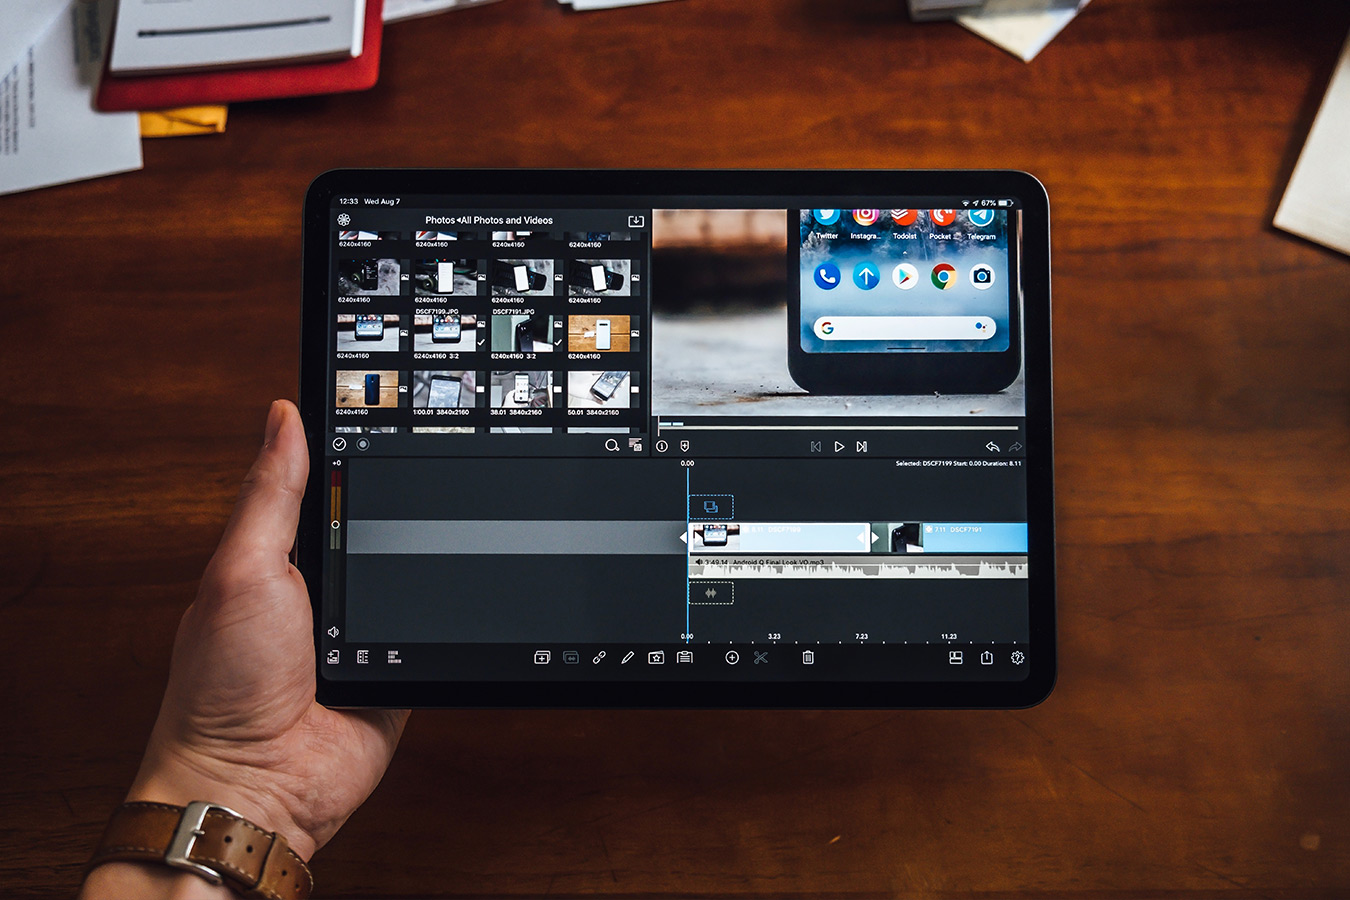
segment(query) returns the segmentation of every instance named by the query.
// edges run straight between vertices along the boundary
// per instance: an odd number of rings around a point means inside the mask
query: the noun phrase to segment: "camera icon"
[[[971,284],[977,289],[984,290],[992,287],[995,280],[995,274],[992,267],[984,264],[973,266],[969,275]]]

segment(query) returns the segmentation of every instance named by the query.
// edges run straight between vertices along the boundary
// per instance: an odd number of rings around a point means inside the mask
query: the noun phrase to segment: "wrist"
[[[119,861],[105,863],[92,870],[85,879],[78,900],[103,900],[107,898],[137,897],[146,900],[237,900],[237,896],[225,885],[214,885],[197,875],[151,864]]]
[[[316,841],[292,816],[284,799],[277,794],[264,776],[252,767],[235,765],[204,757],[189,749],[168,750],[156,748],[149,751],[127,796],[126,801],[149,801],[184,806],[193,801],[205,801],[227,807],[262,829],[280,834],[299,857],[307,863],[316,849]]]

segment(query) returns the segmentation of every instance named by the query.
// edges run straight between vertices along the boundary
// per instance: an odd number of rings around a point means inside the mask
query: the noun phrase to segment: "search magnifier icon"
[[[614,452],[618,452],[620,448],[616,439],[611,438],[606,440],[604,446],[607,451]]]

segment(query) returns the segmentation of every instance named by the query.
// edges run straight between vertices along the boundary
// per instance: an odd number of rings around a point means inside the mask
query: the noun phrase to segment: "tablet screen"
[[[1023,177],[881,177],[869,192],[785,192],[789,179],[762,178],[759,192],[513,192],[507,172],[486,175],[487,188],[468,192],[448,173],[331,173],[312,188],[307,211],[303,406],[315,458],[299,557],[315,598],[321,699],[358,705],[1022,705],[1041,699],[1053,680],[1053,558],[1049,492],[1048,244],[1043,195]]]

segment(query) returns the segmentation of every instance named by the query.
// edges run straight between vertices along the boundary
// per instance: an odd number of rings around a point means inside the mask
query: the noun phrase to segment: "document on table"
[[[986,4],[979,12],[957,16],[957,21],[964,27],[1029,63],[1087,4],[1088,0],[987,0]]]
[[[142,166],[138,116],[134,113],[99,113],[92,106],[94,89],[102,67],[113,6],[108,0],[98,3],[70,0],[49,29],[0,75],[0,194],[8,193],[136,169]]]
[[[4,27],[0,31],[0,66],[7,72],[28,48],[39,40],[67,5],[68,0],[4,0],[6,6]]]
[[[1274,226],[1350,255],[1350,38],[1348,38],[1326,93],[1274,219]]]

